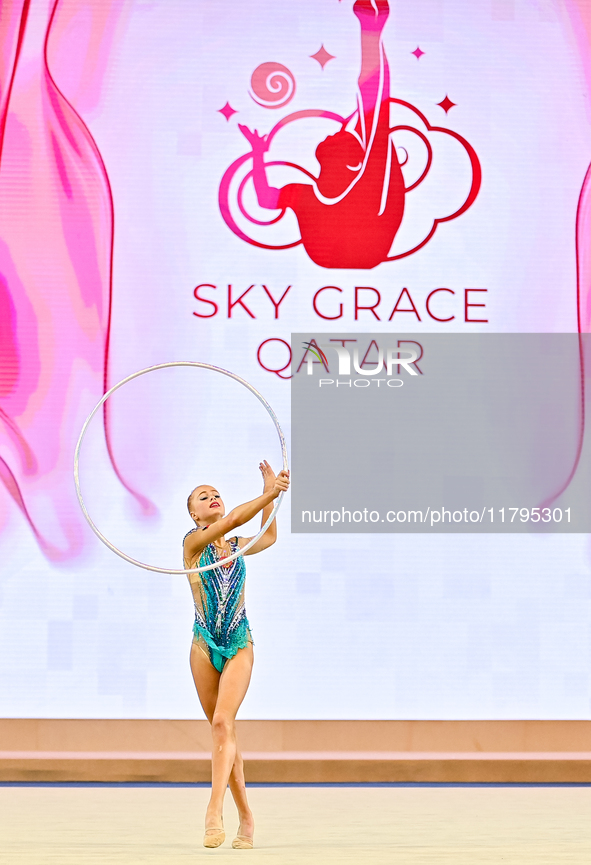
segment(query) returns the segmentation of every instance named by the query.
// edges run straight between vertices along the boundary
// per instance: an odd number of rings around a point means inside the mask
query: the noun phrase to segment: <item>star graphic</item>
[[[322,69],[324,69],[324,67],[330,60],[335,59],[335,55],[331,55],[324,47],[322,44],[321,47],[315,54],[309,56],[318,62]]]
[[[445,98],[440,102],[436,104],[442,107],[446,114],[450,111],[449,110],[457,104],[450,100],[446,93]]]
[[[227,101],[223,108],[218,110],[218,113],[221,113],[225,117],[227,121],[236,113],[239,113],[229,105]]]
[[[421,50],[419,46],[417,46],[417,47],[413,52],[409,52],[412,54],[419,60],[421,56],[422,56],[426,53],[425,52]]]

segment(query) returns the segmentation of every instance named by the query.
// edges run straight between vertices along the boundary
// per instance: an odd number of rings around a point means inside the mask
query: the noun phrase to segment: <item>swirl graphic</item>
[[[296,86],[295,78],[290,70],[282,64],[274,62],[267,62],[258,66],[254,71],[251,78],[251,90],[248,95],[260,106],[271,109],[281,108],[288,104],[295,94]]]

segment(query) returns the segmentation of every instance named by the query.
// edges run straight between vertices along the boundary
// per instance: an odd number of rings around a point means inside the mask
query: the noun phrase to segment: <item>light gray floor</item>
[[[202,819],[209,791],[203,788],[57,787],[0,787],[0,862],[4,865],[15,863],[75,865],[146,863],[183,863],[213,857],[221,863],[246,859],[253,865],[257,863],[383,863],[471,865],[498,863],[504,865],[591,863],[591,788],[444,788],[320,788],[308,787],[252,788],[249,795],[258,824],[253,851],[234,851],[230,846],[236,826],[235,807],[228,801],[225,820],[228,837],[223,847],[210,851],[202,847]]]

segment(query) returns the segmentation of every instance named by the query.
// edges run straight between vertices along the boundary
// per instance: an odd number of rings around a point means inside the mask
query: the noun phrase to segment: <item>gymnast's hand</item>
[[[253,131],[246,126],[238,123],[238,127],[242,133],[251,145],[253,152],[259,152],[263,153],[267,151],[268,147],[267,139],[267,135],[260,135],[256,129]]]
[[[276,498],[280,492],[288,491],[289,483],[289,471],[283,470],[276,476],[268,462],[265,460],[259,464],[259,468],[263,476],[264,486],[263,493],[274,492]]]
[[[363,30],[364,27],[374,30],[376,29],[381,30],[384,26],[389,14],[389,5],[388,0],[356,0],[353,7],[353,12],[361,23]]]

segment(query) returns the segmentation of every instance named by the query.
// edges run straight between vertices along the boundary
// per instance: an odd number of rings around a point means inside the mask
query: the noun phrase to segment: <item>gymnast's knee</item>
[[[231,738],[234,734],[234,719],[226,713],[216,711],[213,716],[211,724],[214,738],[221,739],[226,739]]]

